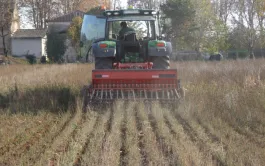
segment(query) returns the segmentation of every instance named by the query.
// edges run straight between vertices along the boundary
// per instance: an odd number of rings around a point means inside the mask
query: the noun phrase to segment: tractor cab
[[[167,69],[169,68],[169,56],[172,51],[171,43],[160,39],[161,37],[158,19],[158,14],[155,10],[133,9],[129,9],[127,10],[107,10],[101,16],[85,15],[84,18],[81,33],[81,42],[83,46],[81,51],[83,56],[88,56],[88,53],[91,49],[95,60],[95,69],[113,69],[123,65],[132,68],[144,68]],[[138,65],[141,63],[146,65]]]

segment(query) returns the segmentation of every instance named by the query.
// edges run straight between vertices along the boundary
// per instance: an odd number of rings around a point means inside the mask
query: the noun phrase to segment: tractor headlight
[[[110,16],[112,13],[111,12],[107,12],[106,15]]]
[[[140,14],[140,11],[138,10],[125,10],[124,9],[123,14]]]

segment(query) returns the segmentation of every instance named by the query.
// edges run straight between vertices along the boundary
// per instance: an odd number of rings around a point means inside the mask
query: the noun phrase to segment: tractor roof
[[[155,10],[149,9],[129,9],[125,10],[108,10],[103,13],[104,16],[109,17],[115,17],[120,16],[118,17],[134,16],[153,16],[157,15],[157,12]]]

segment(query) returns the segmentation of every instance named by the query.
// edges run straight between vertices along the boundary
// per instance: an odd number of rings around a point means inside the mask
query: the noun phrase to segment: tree
[[[22,6],[26,12],[25,13],[26,18],[31,21],[33,25],[36,29],[42,29],[47,27],[46,20],[49,19],[50,19],[55,16],[58,15],[56,8],[58,7],[59,3],[54,0],[20,0],[19,5],[20,9]]]
[[[73,19],[73,20],[69,28],[67,33],[71,40],[72,46],[75,48],[76,52],[79,52],[79,48],[80,48],[79,44],[80,40],[82,21],[83,21],[81,17],[76,17],[74,18]]]
[[[256,45],[257,39],[257,29],[259,25],[258,24],[256,20],[257,20],[257,11],[255,8],[258,2],[258,0],[235,0],[233,7],[234,12],[232,13],[233,23],[237,27],[242,27],[242,32],[245,38],[243,39],[248,42],[246,42],[245,48],[247,48],[250,54],[250,58],[255,58],[254,51],[254,46]]]
[[[50,61],[52,62],[59,63],[63,62],[63,57],[66,50],[66,46],[65,43],[66,39],[66,35],[62,34],[60,34],[57,32],[52,28],[51,28],[49,33],[47,35],[46,48],[46,52]]]
[[[83,0],[62,0],[59,2],[60,6],[60,10],[61,10],[63,14],[67,14],[72,11],[76,10],[79,5],[82,1]]]
[[[7,57],[8,53],[7,43],[7,39],[8,35],[10,35],[10,27],[12,23],[13,13],[13,7],[14,3],[13,3],[8,0],[2,0],[0,4],[0,39],[2,39],[2,43],[4,55]]]
[[[132,6],[136,8],[143,9],[159,9],[160,6],[159,5],[163,2],[160,0],[128,0],[128,6]]]
[[[175,46],[178,44],[185,42],[184,40],[188,37],[190,29],[192,28],[193,24],[193,19],[195,16],[195,10],[190,0],[185,1],[181,0],[168,0],[165,4],[161,5],[161,9],[163,14],[162,20],[163,26],[163,33],[165,33],[168,38],[172,40]],[[180,45],[177,46],[181,47]],[[184,45],[186,44],[181,44]]]
[[[87,14],[96,15],[102,15],[105,10],[106,9],[102,6],[96,6],[98,7],[94,7],[88,10],[87,13]]]
[[[196,6],[196,14],[194,20],[194,24],[197,28],[193,31],[192,32],[192,40],[195,41],[191,44],[197,53],[198,56],[200,56],[200,52],[204,51],[212,53],[222,51],[220,50],[225,51],[227,50],[229,45],[227,44],[228,36],[228,29],[225,22],[222,18],[216,14],[215,13],[213,5],[211,1],[209,0],[193,0],[193,5]]]
[[[96,0],[81,0],[81,1],[78,6],[77,9],[82,11],[86,12],[92,9],[93,8],[104,6],[108,9],[109,9],[111,4],[109,0],[101,0],[100,2]]]
[[[26,17],[26,20],[29,20],[31,24],[33,24],[34,28],[39,29],[46,28],[47,26],[46,20],[48,20],[62,15],[67,14],[75,10],[87,11],[92,8],[97,6],[104,5],[108,7],[110,5],[109,1],[105,0],[105,2],[104,3],[100,3],[96,0],[18,0],[18,5],[21,10],[23,8],[24,13],[23,17]]]

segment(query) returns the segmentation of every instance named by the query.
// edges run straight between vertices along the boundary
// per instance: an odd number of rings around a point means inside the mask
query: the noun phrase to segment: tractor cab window
[[[129,29],[134,29],[135,33],[136,33],[136,37],[138,40],[141,39],[143,40],[148,39],[154,39],[155,37],[156,32],[155,31],[155,25],[154,21],[125,21],[127,23],[127,27],[131,28]],[[123,21],[110,21],[112,22],[108,22],[108,25],[109,39],[118,40],[123,37],[119,36],[119,33],[122,28],[121,25],[120,27],[121,22],[125,22]]]
[[[105,38],[105,30],[106,18],[102,17],[103,18],[91,15],[85,15],[84,18],[81,31],[81,38],[86,41],[91,41],[99,39],[101,39]]]
[[[106,18],[102,17],[99,17],[91,15],[85,15],[83,21],[81,32],[81,41],[82,45],[81,52],[81,56],[85,57],[93,42],[104,39],[105,37]]]

